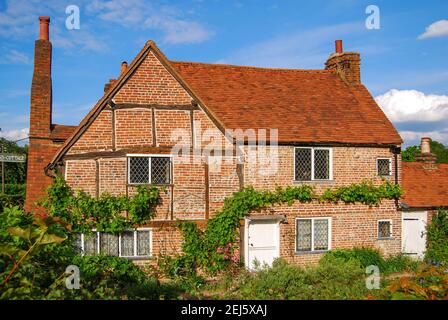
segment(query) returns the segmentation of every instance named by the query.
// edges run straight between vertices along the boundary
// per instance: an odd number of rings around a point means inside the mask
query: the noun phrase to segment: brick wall
[[[371,247],[379,249],[383,254],[388,255],[398,254],[401,250],[401,213],[395,209],[395,205],[393,201],[384,201],[381,205],[373,207],[361,205],[351,205],[341,204],[337,205],[315,202],[307,204],[296,203],[292,206],[284,205],[279,206],[251,214],[256,216],[265,215],[274,215],[279,214],[286,216],[287,221],[280,223],[280,255],[289,261],[299,264],[314,263],[319,261],[323,254],[310,252],[304,253],[296,253],[295,245],[296,237],[296,218],[304,218],[327,217],[331,217],[331,248]],[[378,238],[378,220],[387,219],[392,220],[392,239],[383,240]]]
[[[143,62],[127,82],[120,90],[114,98],[114,103],[134,103],[147,104],[151,103],[168,105],[173,104],[190,104],[192,99],[189,95],[175,79],[170,75],[162,64],[151,51]]]
[[[392,173],[395,169],[394,155],[389,148],[346,147],[332,147],[333,159],[333,181],[313,181],[307,182],[315,187],[317,192],[330,188],[362,182],[364,180],[371,180],[377,184],[382,184],[382,178],[377,175],[376,163],[377,158],[390,158],[392,161]],[[252,150],[246,146],[244,150],[246,154],[246,162],[244,166],[244,177],[245,185],[251,185],[260,189],[271,189],[280,186],[299,185],[300,183],[294,181],[294,147],[290,146],[279,146],[277,150],[278,154],[277,161],[269,161],[269,156],[275,151],[270,147],[259,147],[258,150]],[[396,180],[393,174],[385,178],[393,182]]]

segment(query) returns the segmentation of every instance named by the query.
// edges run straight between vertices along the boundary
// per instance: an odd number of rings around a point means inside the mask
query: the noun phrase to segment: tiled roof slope
[[[438,164],[436,169],[426,169],[423,167],[429,165],[419,162],[402,162],[402,185],[405,193],[401,201],[411,207],[448,207],[448,164]]]
[[[245,129],[278,128],[280,143],[300,142],[321,143],[330,142],[364,144],[401,144],[401,137],[363,85],[348,86],[334,71],[320,70],[275,69],[226,65],[170,61],[170,63],[211,111],[219,118],[227,129]]]

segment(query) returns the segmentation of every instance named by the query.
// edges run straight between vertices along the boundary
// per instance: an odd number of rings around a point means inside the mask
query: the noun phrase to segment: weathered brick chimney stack
[[[49,29],[50,17],[39,17],[40,25],[40,37],[35,42],[34,69],[31,88],[30,111],[29,148],[27,171],[27,193],[25,207],[27,211],[33,210],[35,201],[45,194],[45,187],[51,182],[51,178],[46,176],[43,169],[50,159],[49,155],[54,149],[51,139],[52,121],[52,84],[51,73],[52,45],[49,39]]]
[[[50,17],[40,17],[40,38],[35,41],[35,47],[34,70],[32,82],[31,93],[30,131],[30,137],[39,138],[48,137],[51,131],[52,101],[52,84],[51,73],[52,45],[49,39],[49,29]]]
[[[331,54],[325,64],[325,70],[335,70],[340,76],[343,80],[352,85],[361,83],[360,68],[360,54],[356,52],[343,52],[342,44],[342,40],[335,40],[335,53]]]
[[[415,156],[416,161],[424,163],[426,169],[435,169],[437,168],[436,164],[437,158],[437,156],[431,152],[430,144],[431,140],[429,137],[422,137],[421,140],[421,153]]]

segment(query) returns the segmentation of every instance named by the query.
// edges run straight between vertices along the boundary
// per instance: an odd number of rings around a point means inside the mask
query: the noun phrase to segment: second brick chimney
[[[344,81],[351,85],[361,83],[360,66],[360,54],[356,52],[344,52],[342,45],[342,40],[335,40],[335,53],[331,54],[325,64],[325,70],[335,70]]]
[[[436,168],[436,165],[437,157],[435,154],[431,153],[431,146],[430,148],[431,139],[428,137],[422,137],[421,140],[421,153],[417,155],[416,154],[415,160],[419,162],[423,162],[426,165],[425,168],[430,169]]]

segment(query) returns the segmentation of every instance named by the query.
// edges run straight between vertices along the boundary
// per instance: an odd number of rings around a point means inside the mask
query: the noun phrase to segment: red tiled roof
[[[438,164],[436,169],[425,169],[423,163],[419,162],[402,162],[402,185],[405,193],[402,198],[402,202],[412,207],[448,207],[448,164]]]
[[[54,140],[66,140],[75,130],[78,126],[74,126],[64,125],[54,124],[51,131],[50,138]]]
[[[363,85],[348,86],[334,71],[321,70],[273,69],[265,68],[171,61],[170,63],[197,95],[228,129],[246,129],[277,128],[280,143],[297,142],[323,143],[330,142],[364,144],[402,144],[401,137]]]

